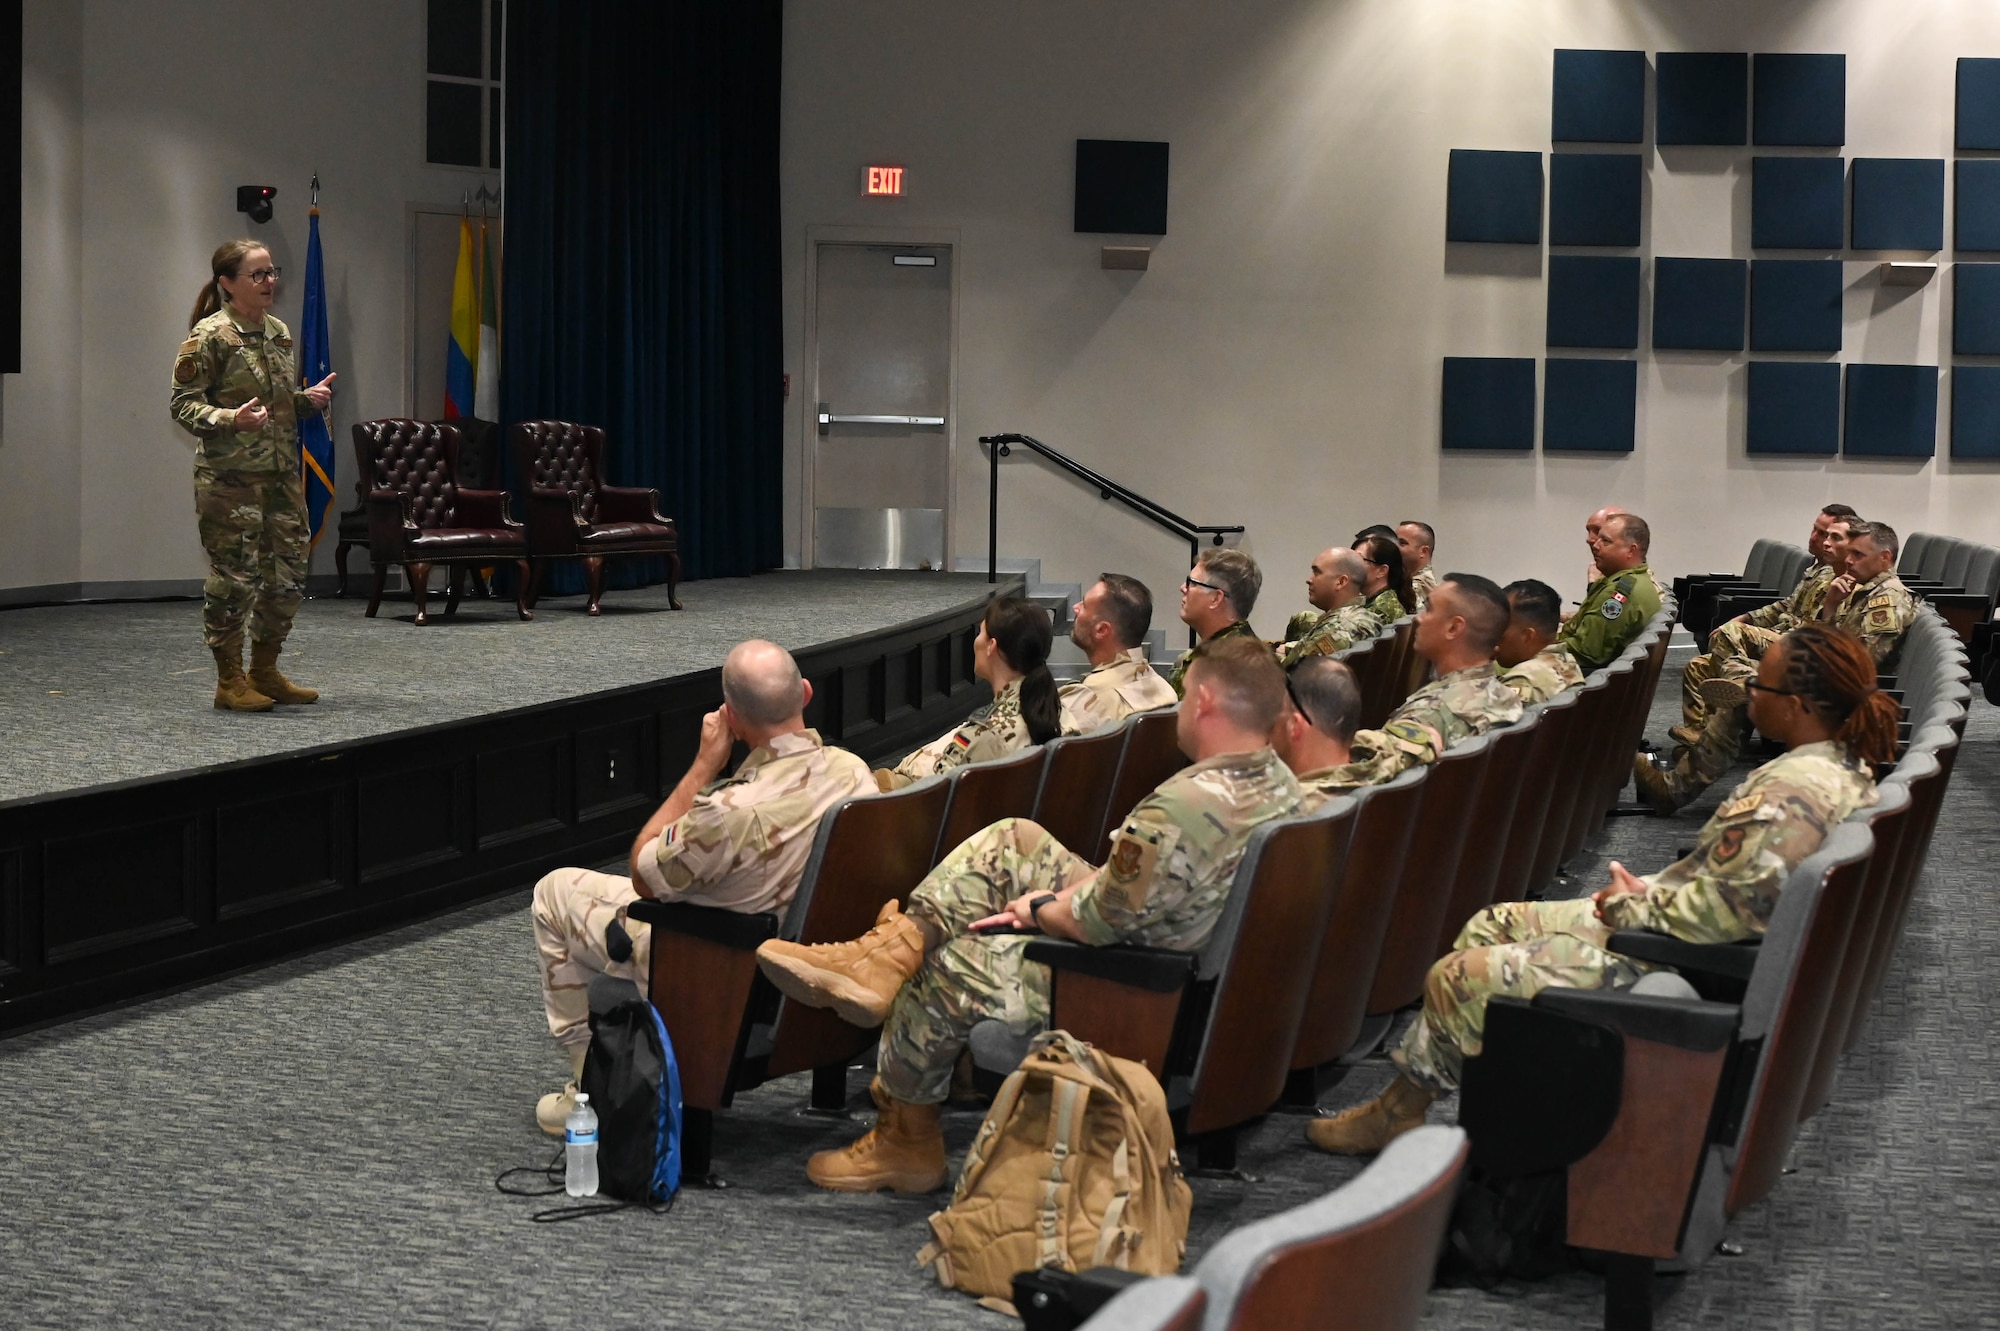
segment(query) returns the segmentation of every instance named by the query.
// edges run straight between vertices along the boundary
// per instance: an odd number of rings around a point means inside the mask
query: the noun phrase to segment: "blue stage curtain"
[[[662,511],[678,523],[686,578],[742,575],[782,563],[782,358],[779,148],[782,0],[514,0],[506,6],[505,230],[500,397],[502,421],[556,417],[605,427],[610,484],[658,487]],[[663,559],[612,561],[606,568],[611,586],[663,580]],[[549,593],[581,589],[581,569],[558,562],[544,585]],[[522,493],[510,449],[503,444],[509,487]]]

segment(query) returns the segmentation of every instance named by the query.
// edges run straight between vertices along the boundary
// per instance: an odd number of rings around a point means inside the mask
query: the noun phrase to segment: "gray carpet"
[[[821,570],[683,584],[683,612],[669,611],[664,587],[608,592],[597,620],[583,613],[583,597],[543,598],[532,622],[519,623],[510,602],[467,599],[452,620],[440,619],[442,596],[432,602],[432,622],[419,630],[409,601],[385,601],[376,620],[364,619],[365,599],[318,598],[304,604],[281,664],[293,678],[323,691],[319,703],[256,715],[213,710],[214,665],[201,640],[198,602],[23,609],[0,613],[0,723],[8,730],[8,762],[0,767],[0,801],[334,744],[718,667],[731,646],[748,637],[767,637],[795,650],[870,632],[984,598],[989,589],[982,575]]]
[[[531,1123],[531,1104],[563,1071],[542,1030],[526,910],[519,895],[302,961],[0,1044],[7,1205],[0,1207],[0,1325],[30,1327],[326,1326],[574,1326],[1003,1328],[1009,1323],[938,1287],[912,1263],[936,1199],[821,1194],[802,1178],[805,1155],[853,1135],[862,1125],[805,1118],[803,1076],[759,1089],[717,1120],[717,1168],[735,1187],[685,1193],[670,1215],[601,1217],[551,1228],[528,1223],[536,1204],[494,1192],[497,1170],[546,1159],[552,1148]],[[1994,1120],[2000,1077],[1992,1051],[2000,920],[1988,906],[2000,772],[2000,714],[1978,703],[1888,991],[1825,1111],[1803,1130],[1795,1174],[1732,1227],[1746,1254],[1663,1283],[1662,1328],[2000,1325],[1991,1270],[2000,1235]],[[1272,1117],[1247,1137],[1241,1163],[1259,1182],[1197,1178],[1191,1260],[1235,1226],[1307,1200],[1353,1176],[1360,1165],[1311,1152],[1295,1118]],[[1593,1328],[1601,1320],[1599,1283],[1580,1275],[1498,1290],[1434,1292],[1426,1327]],[[1572,890],[1593,888],[1607,856],[1652,868],[1686,843],[1718,796],[1673,820],[1618,819],[1577,867]],[[1336,1106],[1375,1092],[1389,1073],[1376,1059],[1324,1097]],[[947,1115],[948,1145],[962,1152],[978,1116]]]

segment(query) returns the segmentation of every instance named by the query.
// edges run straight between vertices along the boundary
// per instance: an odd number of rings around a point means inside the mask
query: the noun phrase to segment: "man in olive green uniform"
[[[1433,564],[1435,549],[1435,532],[1429,524],[1415,520],[1403,520],[1396,526],[1395,533],[1418,609],[1422,607],[1441,579]]]
[[[1514,582],[1505,589],[1510,609],[1510,622],[1496,649],[1495,660],[1501,668],[1498,679],[1519,696],[1524,706],[1536,706],[1566,691],[1581,686],[1586,677],[1560,638],[1560,594],[1545,583],[1531,579]]]
[[[1058,697],[1064,734],[1082,734],[1122,720],[1135,713],[1173,705],[1178,700],[1173,689],[1147,662],[1144,647],[1153,612],[1152,597],[1143,583],[1126,575],[1105,572],[1074,607],[1070,640],[1084,652],[1092,668],[1082,680],[1060,686]]]
[[[855,942],[811,947],[774,940],[758,948],[763,973],[788,997],[864,1026],[883,1025],[874,1096],[883,1110],[875,1128],[847,1148],[814,1155],[807,1168],[813,1182],[833,1190],[922,1192],[942,1186],[947,1178],[938,1107],[947,1097],[952,1071],[975,1022],[996,1018],[1019,1035],[1045,1028],[1049,1012],[1049,971],[1023,956],[1028,936],[980,933],[1004,924],[1099,946],[1122,942],[1193,952],[1208,942],[1252,830],[1299,808],[1300,788],[1268,743],[1285,700],[1284,677],[1261,642],[1203,643],[1190,667],[1177,721],[1181,747],[1195,760],[1134,807],[1116,834],[1105,866],[1095,869],[1032,822],[1012,818],[990,826],[958,846],[912,893],[907,914],[886,905],[875,928]]]
[[[782,912],[796,893],[821,816],[842,799],[876,793],[866,763],[805,727],[802,712],[812,693],[789,654],[773,643],[752,640],[733,649],[723,666],[723,706],[705,717],[696,758],[676,788],[634,839],[628,878],[574,867],[555,870],[535,884],[533,920],[550,1034],[569,1056],[578,1076],[589,1041],[587,987],[600,973],[630,980],[645,994],[650,977],[650,928],[627,919],[627,908],[641,896],[744,913]],[[543,1098],[536,1115],[544,1130],[558,1135],[574,1103],[574,1086]],[[721,776],[738,738],[753,748],[732,776]],[[619,930],[629,942],[615,959],[612,952]]]
[[[1618,514],[1604,519],[1596,549],[1596,567],[1604,576],[1594,584],[1584,602],[1562,628],[1561,639],[1584,671],[1601,669],[1613,662],[1660,609],[1660,594],[1646,563],[1651,531],[1643,519],[1634,514]]]
[[[1235,637],[1256,637],[1248,621],[1261,589],[1262,573],[1255,561],[1244,552],[1230,547],[1206,552],[1184,581],[1181,594],[1180,617],[1204,643]],[[1167,680],[1177,696],[1183,696],[1186,670],[1194,658],[1194,648],[1180,655]]]
[[[1286,640],[1275,646],[1281,666],[1288,670],[1310,656],[1334,654],[1382,632],[1383,622],[1368,605],[1362,592],[1366,576],[1366,563],[1353,549],[1329,549],[1321,552],[1311,564],[1307,585],[1308,599],[1314,610],[1293,616],[1286,628]]]

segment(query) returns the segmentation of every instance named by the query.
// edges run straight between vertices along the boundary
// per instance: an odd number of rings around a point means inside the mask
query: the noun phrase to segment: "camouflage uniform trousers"
[[[1427,976],[1422,1011],[1391,1059],[1409,1076],[1435,1092],[1448,1093],[1458,1087],[1464,1058],[1481,1053],[1487,1000],[1496,994],[1527,999],[1548,986],[1584,989],[1629,988],[1653,968],[1605,950],[1611,930],[1597,918],[1592,899],[1501,903],[1476,913],[1456,938],[1453,951],[1434,964]]]
[[[218,472],[197,466],[195,488],[199,537],[209,557],[210,572],[204,584],[203,624],[205,644],[218,648],[242,636],[247,618],[253,643],[281,643],[286,639],[303,598],[309,554],[309,526],[302,479],[291,469],[269,472]]]
[[[599,974],[631,980],[643,995],[648,993],[650,973],[650,927],[626,918],[625,908],[640,897],[629,878],[578,868],[562,868],[545,875],[535,886],[532,910],[533,929],[540,961],[546,1014],[551,1036],[567,1050],[588,1044],[590,1037],[587,985]],[[632,939],[632,957],[626,962],[613,962],[606,951],[605,928],[616,918]]]
[[[1047,968],[1022,956],[1033,935],[972,935],[965,927],[1004,908],[1008,902],[1031,891],[1055,892],[1093,868],[1033,821],[1006,818],[960,843],[913,892],[906,912],[935,928],[943,940],[900,990],[882,1032],[877,1071],[886,1093],[908,1104],[934,1104],[947,1099],[953,1068],[977,1021],[996,1019],[1016,1034],[1031,1034],[1047,1028],[1051,987]]]
[[[1711,634],[1706,652],[1691,659],[1684,669],[1681,687],[1684,724],[1692,728],[1701,728],[1707,720],[1705,703],[1700,695],[1701,683],[1716,678],[1753,679],[1756,667],[1765,651],[1783,636],[1780,631],[1742,623],[1730,622],[1717,627]]]

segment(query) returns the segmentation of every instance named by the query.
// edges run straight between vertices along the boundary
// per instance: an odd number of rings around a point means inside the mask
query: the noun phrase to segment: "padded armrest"
[[[601,485],[597,491],[601,521],[650,523],[671,526],[673,522],[659,513],[657,488],[617,487]]]
[[[1097,947],[1071,941],[1041,938],[1029,943],[1024,951],[1028,959],[1048,965],[1052,970],[1080,973],[1153,992],[1170,993],[1183,989],[1195,972],[1196,957],[1192,954],[1160,949],[1121,945]]]
[[[453,508],[454,524],[461,527],[495,528],[518,527],[522,524],[511,518],[509,495],[503,491],[460,488],[456,491]]]
[[[777,915],[769,913],[741,913],[713,907],[642,899],[630,904],[627,912],[630,918],[646,923],[654,928],[696,937],[738,950],[752,950],[778,934],[780,921]]]
[[[577,536],[579,531],[588,527],[581,514],[578,496],[573,492],[563,489],[535,487],[528,490],[527,503],[528,534],[531,547],[535,554],[550,555],[574,554],[578,547]]]
[[[1688,999],[1650,996],[1615,990],[1580,990],[1552,987],[1537,992],[1534,1004],[1569,1016],[1610,1026],[1629,1037],[1701,1053],[1713,1052],[1726,1046],[1740,1026],[1741,1010],[1739,1006]]]
[[[1649,930],[1621,929],[1613,931],[1608,946],[1612,952],[1680,970],[1690,969],[1745,982],[1750,978],[1760,954],[1760,942],[1756,940],[1725,944],[1696,944]]]
[[[1715,605],[1715,626],[1756,609],[1783,601],[1786,597],[1778,593],[1766,591],[1744,591],[1730,590],[1717,597]]]
[[[393,562],[401,558],[406,537],[417,533],[418,529],[410,514],[410,496],[402,491],[377,490],[369,493],[365,502],[368,518],[369,540],[372,557],[379,561]]]

